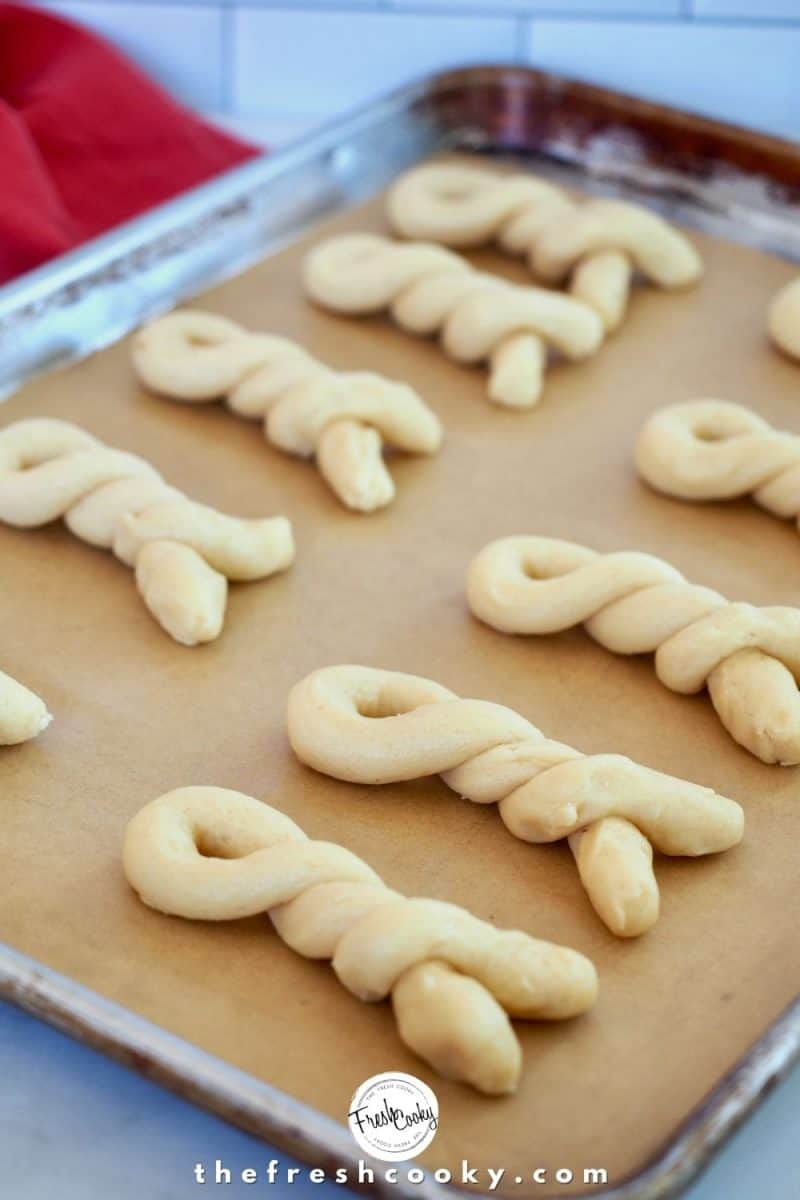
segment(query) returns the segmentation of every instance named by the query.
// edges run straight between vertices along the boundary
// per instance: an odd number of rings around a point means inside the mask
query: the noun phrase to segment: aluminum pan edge
[[[289,147],[233,169],[0,288],[0,400],[34,373],[66,364],[116,340],[142,321],[202,288],[229,277],[308,228],[314,221],[380,189],[395,173],[427,154],[447,148],[536,153],[545,169],[555,163],[573,169],[563,181],[648,196],[655,206],[691,224],[800,259],[800,225],[785,196],[800,195],[800,152],[791,144],[524,67],[477,67],[445,72],[398,89],[379,102],[335,121]],[[748,156],[758,168],[780,166],[780,176],[747,172],[720,159],[720,148]],[[644,133],[650,120],[659,126],[650,146]],[[713,169],[703,170],[703,152],[710,154]],[[663,153],[674,137],[676,154]]]
[[[36,373],[67,364],[117,340],[144,319],[163,311],[197,290],[230,277],[310,226],[313,222],[378,189],[391,173],[443,144],[440,135],[423,121],[402,118],[428,92],[425,83],[403,89],[369,110],[357,112],[274,154],[264,155],[182,195],[0,288],[0,400]]]
[[[359,1160],[347,1128],[294,1099],[7,946],[0,944],[0,996],[48,1023],[233,1124],[332,1174],[338,1166],[356,1173]],[[688,1117],[669,1144],[641,1172],[611,1188],[596,1188],[580,1194],[608,1200],[672,1200],[688,1186],[759,1102],[783,1078],[800,1055],[800,999],[794,1002]],[[362,1158],[375,1172],[375,1183],[367,1189],[376,1195],[397,1200],[473,1200],[484,1193],[438,1184],[428,1177],[422,1185],[387,1184],[382,1177],[387,1164]],[[556,1200],[552,1192],[540,1200]]]

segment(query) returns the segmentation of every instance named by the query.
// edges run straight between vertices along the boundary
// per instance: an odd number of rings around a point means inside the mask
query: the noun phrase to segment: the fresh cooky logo
[[[437,1098],[431,1089],[422,1081],[414,1076],[398,1072],[387,1072],[369,1078],[359,1087],[352,1098],[348,1115],[348,1124],[356,1142],[365,1152],[382,1161],[402,1161],[416,1157],[431,1143],[437,1131],[439,1115]]]

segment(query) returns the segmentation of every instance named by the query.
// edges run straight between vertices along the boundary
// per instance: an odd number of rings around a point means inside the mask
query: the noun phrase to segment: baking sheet
[[[431,1082],[440,1098],[441,1130],[421,1161],[432,1167],[503,1166],[515,1195],[543,1193],[512,1182],[536,1167],[605,1167],[613,1184],[644,1167],[698,1102],[797,993],[800,967],[795,900],[798,770],[764,767],[730,741],[706,699],[675,696],[658,683],[650,661],[612,657],[578,631],[546,639],[510,639],[477,624],[466,612],[462,585],[468,559],[493,536],[529,532],[564,537],[602,549],[638,548],[660,554],[693,580],[754,603],[796,603],[800,592],[800,540],[792,525],[767,516],[747,501],[698,508],[657,497],[636,481],[631,464],[632,441],[646,415],[661,404],[702,394],[749,403],[780,428],[798,428],[799,369],[770,350],[762,331],[765,303],[793,269],[755,251],[694,235],[708,266],[701,288],[677,297],[639,288],[624,327],[590,363],[551,368],[541,408],[520,416],[487,404],[484,371],[452,365],[434,343],[411,338],[381,319],[351,321],[314,310],[300,296],[297,246],[197,300],[250,326],[296,338],[332,365],[382,370],[414,384],[445,421],[448,442],[438,459],[393,459],[399,497],[391,509],[366,519],[342,510],[312,467],[269,448],[258,429],[217,408],[184,409],[142,394],[131,378],[126,342],[26,388],[1,409],[2,423],[40,413],[78,421],[106,441],[149,457],[172,482],[198,499],[243,516],[285,512],[294,521],[299,560],[288,575],[233,589],[226,631],[215,645],[190,651],[173,644],[149,618],[126,568],[77,541],[61,527],[30,533],[0,528],[2,666],[44,695],[57,719],[42,740],[0,752],[5,854],[0,919],[4,939],[29,955],[336,1119],[344,1120],[351,1093],[366,1076],[388,1069],[410,1070]],[[311,836],[340,841],[367,859],[395,889],[461,902],[484,918],[575,946],[594,958],[601,975],[601,998],[593,1013],[568,1025],[517,1024],[526,1059],[517,1096],[494,1102],[437,1077],[399,1043],[389,1005],[362,1006],[339,985],[330,969],[292,954],[262,918],[215,927],[160,917],[141,906],[122,878],[118,856],[124,825],[142,804],[171,787],[214,782],[264,797],[290,813]],[[658,861],[664,912],[653,933],[630,945],[611,938],[588,906],[566,847],[531,847],[511,837],[492,809],[461,801],[437,779],[377,789],[353,787],[315,775],[292,760],[285,740],[284,703],[290,685],[316,666],[352,660],[427,675],[461,693],[508,703],[555,737],[587,751],[616,751],[732,795],[747,807],[747,841],[719,859]],[[379,201],[324,229],[384,228]],[[522,281],[524,269],[488,251],[473,261]]]

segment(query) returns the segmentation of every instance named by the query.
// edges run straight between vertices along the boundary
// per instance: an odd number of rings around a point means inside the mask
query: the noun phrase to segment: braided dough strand
[[[548,345],[574,361],[592,355],[601,344],[604,329],[595,312],[584,303],[545,289],[518,286],[491,275],[473,270],[467,261],[442,247],[425,243],[401,244],[376,235],[354,234],[331,238],[316,245],[305,258],[303,273],[306,293],[325,308],[348,315],[365,315],[388,310],[404,330],[421,335],[440,333],[445,351],[458,362],[477,363],[488,359],[490,368],[489,397],[497,404],[514,408],[532,407],[540,398]]]
[[[618,327],[625,313],[635,270],[663,288],[679,288],[695,283],[703,268],[692,243],[660,217],[635,203],[601,199],[577,204],[560,187],[530,175],[499,175],[479,167],[430,163],[413,169],[399,178],[387,196],[388,215],[393,228],[401,235],[455,247],[476,247],[495,241],[508,253],[526,256],[536,276],[555,284],[571,273],[570,292],[598,313],[608,333]]]
[[[763,418],[741,405],[714,399],[702,399],[668,406],[655,412],[644,425],[638,437],[635,453],[636,466],[641,477],[658,491],[679,498],[698,501],[719,500],[751,495],[757,504],[776,516],[795,520],[800,527],[800,437],[773,429]]]
[[[0,745],[15,745],[33,739],[46,729],[53,719],[43,700],[33,692],[10,676],[0,671]]]
[[[800,277],[797,277],[781,289],[772,300],[768,309],[767,324],[768,333],[774,344],[793,359],[800,360]]]
[[[22,528],[34,528],[62,518],[73,534],[93,546],[108,549],[135,571],[137,584],[148,609],[174,639],[188,646],[215,639],[221,631],[226,607],[228,580],[258,580],[289,566],[295,554],[290,523],[283,516],[253,521],[231,517],[192,501],[164,482],[153,466],[134,455],[108,448],[82,429],[61,420],[32,419],[16,423],[0,431],[0,521]]]
[[[512,931],[500,931],[455,906],[431,900],[407,899],[388,888],[368,865],[341,846],[310,839],[285,815],[250,797],[221,788],[193,787],[175,790],[144,807],[130,823],[125,836],[123,856],[125,875],[145,903],[161,912],[198,920],[229,920],[267,912],[280,937],[293,949],[306,957],[330,960],[341,983],[363,1001],[380,1001],[391,995],[400,1034],[407,1045],[444,1075],[467,1082],[490,1095],[514,1091],[520,1074],[521,1051],[508,1017],[562,1019],[584,1012],[595,1000],[598,980],[592,963],[577,952]]]
[[[646,769],[619,755],[586,755],[549,739],[517,712],[489,702],[464,699],[424,678],[358,666],[339,666],[317,670],[292,688],[288,706],[288,732],[293,749],[302,762],[335,778],[372,785],[440,775],[451,789],[475,803],[497,803],[502,820],[516,837],[542,844],[568,837],[586,890],[599,915],[617,936],[634,936],[650,927],[658,915],[658,895],[651,858],[641,844],[641,835],[666,854],[697,856],[728,849],[742,839],[743,815],[739,805],[702,787]]]
[[[394,484],[383,459],[383,443],[412,454],[432,455],[441,447],[442,431],[438,419],[410,387],[370,372],[339,373],[321,364],[290,340],[251,333],[232,321],[204,312],[184,310],[170,314],[141,330],[133,342],[133,363],[140,381],[152,391],[188,403],[208,403],[225,396],[229,408],[242,417],[261,420],[268,440],[287,453],[308,458],[315,456],[318,468],[338,498],[349,508],[368,513],[389,504],[395,494]]]
[[[624,655],[654,653],[657,676],[669,689],[689,695],[707,687],[718,716],[733,738],[764,762],[795,763],[800,762],[800,699],[795,681],[800,678],[800,610],[782,607],[762,608],[730,602],[711,589],[690,584],[676,569],[655,556],[633,552],[602,554],[568,542],[540,537],[511,537],[491,543],[474,559],[468,571],[467,591],[470,610],[485,623],[508,634],[550,634],[582,624],[593,639],[611,651]]]

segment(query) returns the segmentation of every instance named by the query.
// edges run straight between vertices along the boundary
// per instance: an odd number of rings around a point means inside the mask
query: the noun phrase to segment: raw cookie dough
[[[383,784],[441,774],[446,784],[463,797],[478,803],[496,803],[507,829],[522,840],[543,844],[568,838],[586,891],[599,916],[618,937],[636,936],[652,926],[658,915],[658,890],[652,867],[651,844],[667,855],[699,856],[728,849],[742,840],[744,818],[740,805],[706,788],[650,770],[618,754],[587,755],[549,739],[521,715],[496,703],[464,699],[428,679],[384,670],[346,665],[317,670],[292,688],[288,706],[288,732],[293,749],[302,762],[334,778],[369,784]]]
[[[800,276],[782,288],[773,299],[768,309],[767,326],[769,334],[775,345],[792,358],[800,361]]]
[[[266,913],[284,942],[304,957],[330,960],[341,983],[362,1001],[380,1001],[391,995],[399,1033],[405,1043],[444,1076],[469,1083],[486,1094],[500,1095],[515,1091],[521,1068],[521,1051],[509,1018],[561,1020],[590,1009],[597,995],[597,978],[593,963],[576,951],[535,939],[519,931],[501,931],[454,905],[426,899],[408,899],[389,889],[366,863],[338,844],[310,840],[285,814],[244,794],[216,787],[188,787],[169,792],[140,811],[126,829],[123,858],[126,877],[147,905],[168,914],[205,921],[233,920]]]
[[[0,671],[0,745],[14,745],[33,739],[43,732],[52,721],[52,717],[42,699],[12,677]]]
[[[495,240],[505,252],[526,257],[532,271],[543,281],[559,284],[569,274],[571,294],[589,305],[600,315],[607,333],[617,328],[625,314],[634,273],[638,271],[651,282],[668,289],[683,288],[695,283],[702,274],[702,260],[689,240],[659,216],[638,204],[601,198],[578,203],[558,186],[529,174],[498,174],[481,167],[436,163],[416,167],[400,177],[389,192],[387,204],[390,223],[400,235],[455,247],[476,247]]]
[[[498,540],[486,546],[470,564],[467,585],[468,603],[473,614],[500,632],[519,634],[550,634],[583,624],[590,636],[611,651],[626,655],[654,653],[657,676],[670,690],[691,695],[707,687],[718,716],[733,739],[765,763],[800,763],[800,698],[795,680],[800,677],[800,608],[755,606],[730,602],[714,590],[689,583],[672,565],[650,554],[627,551],[605,554],[559,539],[520,536]]]
[[[794,520],[800,528],[800,436],[774,429],[762,418],[744,406],[716,399],[701,399],[671,405],[658,410],[647,420],[638,437],[635,452],[636,467],[640,476],[655,489],[668,495],[694,501],[724,500],[751,495],[756,503],[777,517]]]
[[[540,399],[549,346],[575,361],[592,355],[603,341],[603,324],[593,309],[581,301],[546,289],[515,285],[497,276],[475,271],[465,259],[442,247],[426,243],[400,243],[372,234],[352,234],[330,238],[313,247],[303,263],[305,293],[325,308],[348,315],[370,315],[387,309],[404,330],[421,335],[439,333],[446,353],[461,363],[489,362],[489,398],[500,406],[529,409]]]
[[[137,456],[108,448],[83,429],[61,420],[38,419],[22,420],[0,430],[0,521],[22,528],[34,528],[62,518],[73,533],[89,544],[108,549],[135,571],[137,585],[147,607],[164,629],[177,641],[190,646],[215,639],[223,628],[229,580],[257,580],[289,567],[295,555],[290,523],[283,517],[249,520],[231,517],[190,500],[164,482],[153,466]]]
[[[439,420],[410,387],[370,372],[338,373],[313,358],[297,344],[280,337],[252,333],[225,318],[199,311],[183,310],[159,319],[139,332],[133,343],[133,363],[139,378],[152,391],[189,403],[205,403],[225,397],[229,408],[241,416],[262,421],[267,440],[288,453],[304,457],[315,457],[320,471],[342,503],[354,510],[370,512],[385,506],[394,498],[395,488],[383,458],[383,443],[411,454],[435,454],[441,446],[442,432]]]

